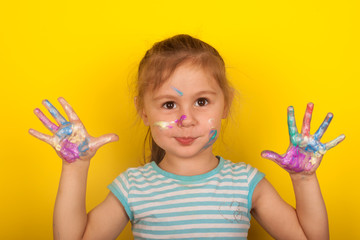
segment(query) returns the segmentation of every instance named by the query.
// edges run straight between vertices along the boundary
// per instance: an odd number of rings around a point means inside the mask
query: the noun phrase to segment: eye
[[[195,105],[196,106],[201,106],[199,107],[206,106],[208,104],[208,100],[205,98],[200,98],[196,100]]]
[[[176,103],[171,101],[164,103],[163,106],[165,109],[171,109],[176,108]]]

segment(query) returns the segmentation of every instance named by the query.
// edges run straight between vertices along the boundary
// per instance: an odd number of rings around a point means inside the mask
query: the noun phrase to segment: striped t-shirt
[[[256,169],[244,163],[235,163],[218,156],[220,161],[216,168],[205,174],[193,176],[180,176],[165,171],[158,167],[156,163],[152,162],[137,168],[131,168],[118,176],[108,187],[121,202],[132,224],[134,239],[246,239],[250,225],[252,196],[255,186],[265,175]]]

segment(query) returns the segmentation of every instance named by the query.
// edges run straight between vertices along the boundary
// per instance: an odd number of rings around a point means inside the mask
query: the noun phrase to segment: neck
[[[164,159],[160,162],[159,167],[164,170],[171,173],[178,175],[185,176],[191,176],[204,174],[214,169],[219,165],[219,161],[212,153],[210,149],[210,151],[206,151],[193,157],[186,158],[182,158],[177,156],[172,156],[168,154],[165,155]]]

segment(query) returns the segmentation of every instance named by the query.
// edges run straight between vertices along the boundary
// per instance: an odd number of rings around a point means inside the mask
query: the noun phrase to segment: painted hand
[[[319,166],[323,156],[327,150],[332,148],[345,139],[345,135],[341,135],[335,139],[325,144],[321,143],[320,140],[325,132],[333,117],[333,113],[328,113],[324,121],[314,135],[310,135],[310,123],[314,106],[313,103],[308,103],[306,111],[303,121],[302,131],[300,135],[297,129],[294,116],[294,110],[292,106],[288,107],[288,126],[290,138],[290,146],[285,154],[281,155],[271,151],[264,151],[261,153],[262,157],[269,159],[275,162],[290,173],[300,173],[308,175],[314,173]]]
[[[84,126],[70,105],[62,98],[58,99],[69,119],[68,122],[48,100],[44,100],[42,103],[56,120],[57,125],[52,122],[44,115],[40,109],[36,108],[34,111],[35,114],[40,120],[53,134],[53,136],[44,134],[32,129],[28,132],[35,137],[53,146],[59,156],[68,163],[72,163],[78,159],[85,160],[90,160],[95,154],[100,147],[107,143],[117,141],[119,137],[115,134],[109,134],[98,137],[93,137],[88,134]]]

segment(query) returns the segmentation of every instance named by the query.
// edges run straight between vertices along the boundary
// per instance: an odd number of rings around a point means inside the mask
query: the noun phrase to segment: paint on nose
[[[186,119],[186,115],[182,115],[179,119],[177,119],[174,121],[169,122],[165,121],[159,121],[154,123],[154,126],[157,126],[161,129],[168,129],[173,128],[172,124],[176,123],[178,127],[182,127],[183,125],[183,121]]]
[[[183,122],[186,118],[186,115],[182,115],[179,119],[175,120],[175,122],[178,126],[179,127],[183,127]]]

